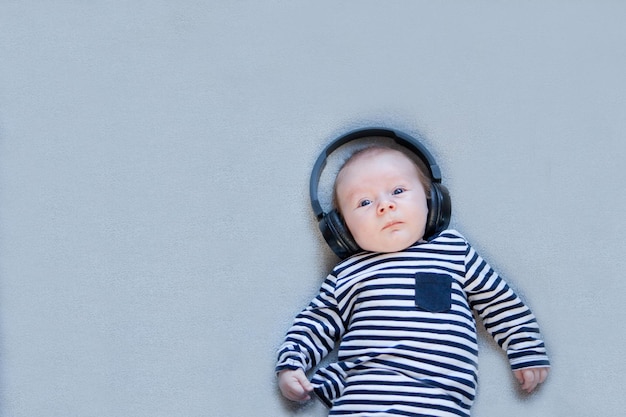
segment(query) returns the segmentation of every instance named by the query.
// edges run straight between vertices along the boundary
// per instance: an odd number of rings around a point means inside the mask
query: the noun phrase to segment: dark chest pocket
[[[444,312],[450,310],[451,306],[451,295],[452,277],[448,275],[432,273],[417,273],[415,277],[415,301],[418,308],[431,312]]]

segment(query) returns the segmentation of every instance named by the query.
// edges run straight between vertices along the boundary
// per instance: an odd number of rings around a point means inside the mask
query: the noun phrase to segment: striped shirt
[[[297,317],[278,353],[277,370],[302,368],[306,371],[314,367],[339,343],[338,361],[317,370],[312,379],[316,394],[330,409],[330,416],[469,416],[475,393],[477,378],[477,338],[473,310],[480,316],[486,329],[507,355],[512,369],[550,365],[534,315],[507,284],[475,251],[461,234],[454,230],[446,230],[427,242],[418,243],[401,252],[387,253],[363,252],[340,262],[326,278],[317,297]]]

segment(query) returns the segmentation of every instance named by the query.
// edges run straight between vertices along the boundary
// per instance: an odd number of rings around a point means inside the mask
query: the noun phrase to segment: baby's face
[[[422,238],[424,234],[428,211],[426,195],[417,173],[417,168],[411,160],[399,151],[391,150],[377,150],[359,156],[342,169],[336,180],[336,189],[339,208],[348,227],[358,245],[365,250],[380,252],[393,252],[403,250]]]

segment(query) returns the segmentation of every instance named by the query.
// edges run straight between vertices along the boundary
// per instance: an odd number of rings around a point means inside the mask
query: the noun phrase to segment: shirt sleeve
[[[287,333],[285,340],[278,351],[278,358],[276,368],[276,372],[286,369],[302,369],[306,371],[318,364],[334,347],[337,341],[346,330],[338,310],[335,294],[336,277],[331,274],[325,280],[317,297],[301,313],[297,315],[292,326]]]
[[[506,352],[512,369],[514,370],[532,367],[549,366],[550,364],[535,316],[510,287],[468,243],[465,259],[466,277],[464,288],[468,296],[470,304],[482,320],[486,329],[502,349]]]

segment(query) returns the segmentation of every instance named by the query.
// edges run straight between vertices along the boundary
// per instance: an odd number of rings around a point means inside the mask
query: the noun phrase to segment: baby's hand
[[[514,375],[521,385],[521,388],[528,393],[532,392],[536,388],[538,384],[543,383],[546,379],[550,368],[544,367],[535,367],[533,368],[528,368],[516,370],[514,371]]]
[[[280,371],[278,377],[278,385],[283,395],[287,398],[293,401],[305,401],[310,399],[309,393],[314,390],[312,385],[311,385],[302,369],[294,370],[285,369],[287,370]]]

